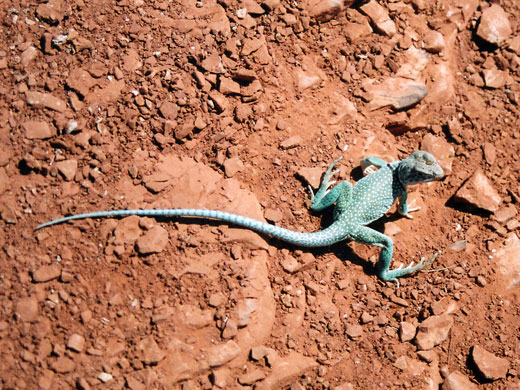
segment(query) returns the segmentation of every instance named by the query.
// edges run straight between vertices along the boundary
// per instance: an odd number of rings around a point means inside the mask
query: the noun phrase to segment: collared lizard
[[[298,246],[307,247],[325,247],[347,239],[366,244],[382,247],[377,266],[377,274],[383,281],[391,281],[427,266],[435,259],[436,254],[428,261],[421,260],[418,264],[411,263],[408,267],[389,270],[393,252],[393,242],[391,238],[371,228],[366,226],[384,215],[398,198],[399,202],[398,213],[412,219],[410,213],[420,208],[409,208],[407,201],[407,186],[432,181],[443,177],[443,171],[433,156],[429,152],[419,151],[402,160],[388,163],[381,159],[372,157],[361,160],[361,165],[364,171],[371,172],[374,165],[378,170],[362,178],[354,185],[344,180],[332,188],[335,183],[330,179],[338,172],[333,170],[342,157],[336,159],[328,168],[316,194],[311,191],[311,210],[320,211],[335,204],[333,222],[329,227],[317,232],[300,232],[294,231],[235,214],[215,210],[197,209],[148,209],[104,211],[73,215],[41,224],[36,229],[44,228],[55,224],[78,219],[128,216],[133,215],[151,217],[171,217],[176,216],[209,218],[241,226]]]

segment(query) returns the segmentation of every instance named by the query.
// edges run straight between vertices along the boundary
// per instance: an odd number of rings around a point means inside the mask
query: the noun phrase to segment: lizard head
[[[432,154],[424,151],[415,152],[407,158],[401,161],[398,168],[398,172],[399,180],[405,185],[410,185],[427,182],[439,179],[444,176],[444,172]]]

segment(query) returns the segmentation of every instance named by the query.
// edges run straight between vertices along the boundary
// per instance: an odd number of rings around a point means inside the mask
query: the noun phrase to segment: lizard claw
[[[409,204],[399,205],[398,209],[398,213],[403,216],[409,219],[413,219],[413,216],[408,213],[413,212],[420,210],[423,207],[417,206],[418,207],[413,207],[415,203],[415,199]]]

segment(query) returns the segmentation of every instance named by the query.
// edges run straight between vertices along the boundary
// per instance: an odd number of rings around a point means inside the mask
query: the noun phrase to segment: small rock
[[[387,12],[377,1],[373,0],[368,3],[361,6],[360,9],[364,14],[368,16],[372,23],[376,28],[377,30],[390,38],[396,34],[397,30],[394,22],[392,21]]]
[[[207,354],[207,359],[210,367],[217,367],[221,366],[230,361],[239,355],[241,351],[241,349],[237,343],[231,340],[226,342],[216,345],[208,349]]]
[[[259,369],[256,369],[252,371],[242,375],[238,377],[238,381],[241,385],[246,386],[250,386],[259,381],[265,378],[265,375],[263,371]]]
[[[236,95],[240,94],[240,84],[230,79],[225,77],[221,77],[220,79],[219,90],[222,94],[227,95],[231,95],[235,94]]]
[[[423,39],[424,45],[424,49],[430,52],[435,53],[441,53],[445,46],[444,36],[439,32],[430,30],[425,35]]]
[[[159,225],[156,225],[153,227],[144,234],[138,238],[136,243],[137,251],[141,254],[145,254],[158,253],[162,252],[168,243],[169,237],[167,230],[163,228]]]
[[[502,200],[499,194],[493,186],[490,180],[485,175],[480,168],[457,190],[454,196],[454,201],[465,203],[471,206],[483,209],[492,212],[497,211]]]
[[[508,15],[500,5],[496,4],[492,4],[491,6],[483,11],[481,16],[479,25],[476,34],[484,40],[492,44],[499,45],[501,44],[511,35],[512,31],[511,25],[508,18]]]
[[[240,104],[236,106],[235,111],[235,117],[237,121],[237,122],[242,123],[246,121],[253,115],[253,111],[250,105],[244,104]]]
[[[218,91],[214,90],[209,93],[209,97],[215,109],[220,113],[225,112],[228,107],[229,104],[225,96]]]
[[[264,218],[269,221],[275,223],[279,222],[282,220],[283,216],[282,212],[278,209],[267,208],[264,212]]]
[[[106,383],[112,380],[113,380],[113,376],[111,374],[104,372],[103,372],[99,374],[97,378],[103,383]]]
[[[297,70],[295,74],[296,75],[297,85],[298,89],[303,90],[314,87],[320,83],[321,79],[318,75],[310,74],[307,73],[300,70]]]
[[[255,347],[251,348],[250,356],[254,361],[258,361],[262,359],[273,352],[273,351],[275,351],[268,347],[264,346],[257,346],[259,347]]]
[[[494,256],[498,265],[498,269],[500,273],[507,281],[505,288],[516,288],[520,282],[520,240],[515,233],[510,233],[501,247],[497,251]],[[501,289],[505,286],[501,285]]]
[[[222,338],[225,339],[230,339],[234,337],[238,334],[238,327],[236,321],[229,319],[226,323],[225,327],[222,332]]]
[[[82,352],[84,348],[85,344],[85,340],[84,337],[78,334],[75,334],[71,335],[67,342],[67,348],[68,348],[76,352]]]
[[[254,38],[245,38],[243,42],[243,46],[241,51],[241,55],[243,56],[247,56],[255,52],[259,49],[264,45],[264,41],[262,39]]]
[[[457,252],[459,252],[465,250],[467,246],[467,241],[463,240],[461,240],[448,245],[447,249]]]
[[[217,53],[213,53],[202,61],[201,64],[202,68],[211,73],[217,74],[221,74],[225,72],[225,70],[224,66],[220,57]]]
[[[491,143],[487,142],[483,144],[482,150],[483,149],[484,158],[488,164],[492,165],[495,163],[496,157],[496,149],[494,145]]]
[[[38,107],[48,108],[61,113],[65,111],[66,107],[66,103],[62,100],[50,94],[31,91],[26,91],[26,100],[27,104]]]
[[[21,55],[20,58],[20,62],[24,68],[28,66],[36,57],[38,53],[37,49],[33,46],[29,46]]]
[[[427,351],[418,351],[417,354],[420,359],[428,363],[430,363],[437,359],[437,354],[435,351],[431,350]]]
[[[494,381],[505,377],[509,368],[509,363],[507,359],[498,357],[479,346],[475,345],[472,350],[472,358],[479,371],[484,377],[485,379]]]
[[[412,324],[404,321],[400,323],[399,332],[399,334],[401,342],[407,342],[413,340],[416,334],[417,328]]]
[[[52,370],[58,373],[66,373],[73,372],[75,369],[76,365],[73,360],[70,359],[66,357],[63,356],[58,358],[55,362],[51,363],[51,366]]]
[[[159,112],[163,118],[170,120],[173,120],[177,118],[179,110],[178,106],[174,103],[169,101],[165,101],[160,105],[159,110]]]
[[[478,390],[478,386],[470,381],[467,377],[458,371],[454,371],[447,376],[442,386],[442,390]]]
[[[30,139],[45,139],[50,138],[56,135],[56,131],[53,126],[52,129],[46,122],[40,121],[29,121],[22,123],[22,126],[25,131],[26,137]]]
[[[300,145],[303,141],[302,137],[298,136],[300,135],[294,135],[296,136],[292,136],[282,142],[280,145],[282,149],[289,149],[294,148]]]
[[[123,69],[127,71],[128,72],[133,73],[135,72],[143,66],[140,55],[138,51],[134,49],[129,49],[126,54],[122,56],[123,64]]]
[[[243,170],[244,169],[244,165],[240,158],[237,156],[225,160],[224,164],[224,169],[226,177],[231,177],[235,176],[238,172]]]
[[[455,152],[454,147],[443,138],[434,135],[430,133],[426,134],[421,142],[421,149],[430,153],[436,158],[439,164],[443,170],[445,176],[451,175],[452,171],[452,165],[454,160]]]
[[[65,15],[63,8],[63,1],[59,0],[50,0],[44,4],[40,4],[37,8],[36,13],[39,18],[46,21],[51,24],[57,24],[61,22]]]
[[[298,170],[297,175],[303,179],[308,184],[315,189],[319,188],[319,187],[321,183],[321,177],[323,173],[322,169],[318,167],[313,167],[315,168],[302,168]]]
[[[494,219],[498,222],[504,224],[517,215],[517,211],[516,207],[512,204],[502,207],[494,213]]]
[[[389,77],[379,84],[374,84],[370,82],[365,83],[364,88],[367,92],[365,99],[369,101],[369,110],[376,110],[383,107],[390,106],[396,110],[400,110],[408,108],[418,103],[426,97],[427,93],[426,84],[401,77]]]
[[[355,324],[350,324],[348,325],[347,325],[345,333],[351,338],[354,339],[361,337],[363,333],[363,329],[362,329],[361,325]]]
[[[60,276],[61,272],[61,267],[57,264],[51,264],[53,265],[43,266],[32,273],[32,278],[34,282],[41,283],[50,281],[56,279]]]
[[[56,162],[55,165],[58,170],[59,173],[63,176],[66,181],[72,181],[74,178],[77,172],[78,164],[77,160],[72,159]]]
[[[326,0],[316,1],[309,9],[308,14],[320,21],[326,21],[330,20],[346,7],[350,5],[351,1]]]
[[[440,316],[431,316],[421,323],[419,324],[417,334],[414,341],[420,350],[430,350],[444,341],[447,337],[454,321],[450,315],[442,315]]]
[[[483,71],[483,75],[485,86],[492,89],[496,89],[504,87],[506,83],[507,78],[508,74],[507,71],[501,71],[497,69],[486,69]]]
[[[210,295],[208,302],[209,306],[213,307],[217,307],[223,304],[225,300],[224,296],[220,293],[214,293]]]
[[[146,365],[155,365],[165,358],[166,354],[162,351],[152,336],[149,336],[140,341],[137,348],[141,351],[141,355],[140,360]]]
[[[97,84],[97,81],[86,71],[80,68],[76,68],[71,71],[67,80],[67,85],[72,89],[78,92],[81,96],[86,96],[89,94],[90,90],[93,86]]]
[[[17,301],[15,307],[15,313],[22,321],[27,322],[34,322],[38,319],[39,311],[38,302],[35,297],[29,297],[25,298],[22,298]]]

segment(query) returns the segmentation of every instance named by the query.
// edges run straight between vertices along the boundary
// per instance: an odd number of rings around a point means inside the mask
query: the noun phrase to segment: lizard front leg
[[[382,247],[379,259],[377,265],[377,273],[379,278],[384,281],[391,281],[421,269],[432,263],[438,254],[434,254],[428,262],[422,260],[415,266],[413,262],[408,266],[403,268],[402,264],[399,268],[390,271],[390,266],[393,254],[393,248],[394,244],[391,238],[377,231],[365,226],[359,226],[350,233],[350,236],[354,241],[376,246]]]
[[[413,207],[415,201],[412,201],[411,204],[407,204],[408,195],[406,191],[401,195],[400,195],[398,199],[399,203],[398,208],[398,213],[403,216],[410,219],[413,219],[413,216],[408,213],[412,212],[417,211],[421,209],[421,207]]]

